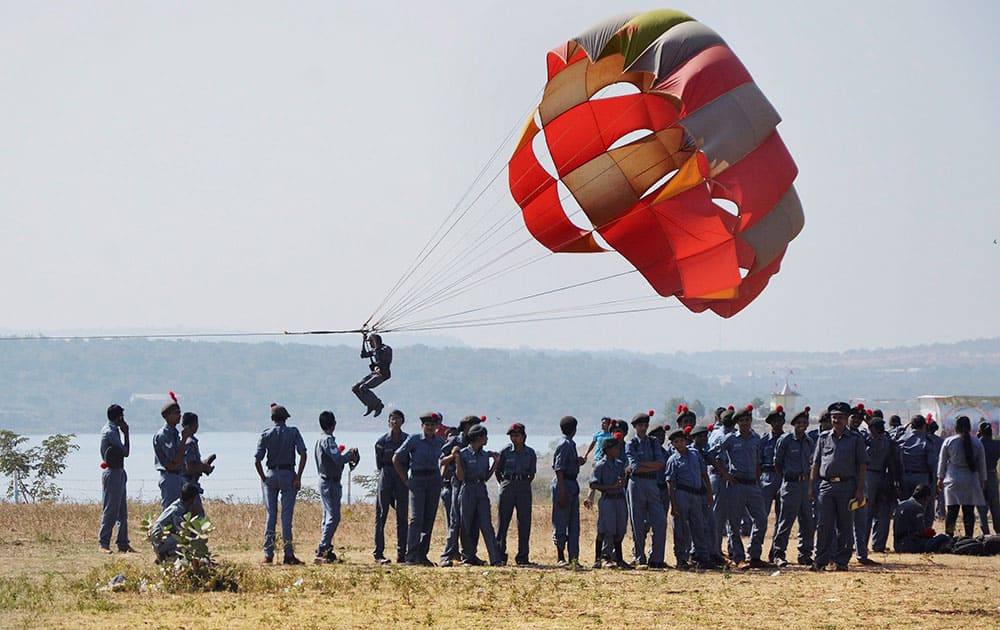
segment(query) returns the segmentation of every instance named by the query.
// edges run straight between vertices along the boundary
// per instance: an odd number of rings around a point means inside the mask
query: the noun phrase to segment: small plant
[[[8,430],[0,430],[0,474],[10,478],[5,497],[27,502],[52,501],[59,499],[62,489],[52,481],[66,468],[66,456],[80,447],[72,441],[76,434],[54,434],[43,440],[40,445],[27,449],[22,449],[21,445],[29,439]]]
[[[163,559],[160,564],[160,570],[163,577],[163,589],[170,592],[193,591],[227,591],[236,592],[238,588],[237,572],[234,566],[228,563],[215,561],[208,547],[209,535],[215,530],[208,518],[188,513],[183,518],[177,531],[173,531],[172,523],[165,525],[158,535],[154,535],[153,530],[154,520],[147,514],[144,518],[141,526],[148,539],[156,546],[171,537],[177,542],[176,549],[173,554]]]

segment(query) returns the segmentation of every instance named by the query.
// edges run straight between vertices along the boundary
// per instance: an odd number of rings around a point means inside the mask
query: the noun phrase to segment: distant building
[[[782,389],[778,392],[774,392],[770,393],[770,409],[773,410],[780,404],[788,413],[796,409],[796,402],[800,394],[792,389],[786,381]]]

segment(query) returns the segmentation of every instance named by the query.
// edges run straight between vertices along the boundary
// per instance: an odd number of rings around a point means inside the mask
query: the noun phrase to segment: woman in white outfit
[[[956,419],[955,428],[956,434],[946,439],[941,448],[937,473],[939,490],[943,490],[946,508],[946,518],[945,531],[950,537],[954,534],[959,509],[961,505],[966,536],[972,536],[975,522],[975,506],[985,504],[983,489],[986,481],[985,451],[980,440],[971,435],[971,422],[968,416],[961,416]]]

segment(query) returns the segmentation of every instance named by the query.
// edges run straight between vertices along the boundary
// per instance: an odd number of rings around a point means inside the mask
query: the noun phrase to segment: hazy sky
[[[272,330],[356,327],[375,309],[513,126],[518,128],[544,83],[546,51],[615,13],[663,7],[659,3],[592,0],[529,2],[463,2],[0,3],[0,284],[4,292],[0,329],[50,333],[66,330]],[[1000,48],[993,30],[1000,19],[998,3],[673,2],[722,35],[784,118],[778,129],[801,169],[796,183],[807,221],[765,293],[731,320],[680,308],[635,315],[444,331],[473,345],[632,350],[762,349],[837,350],[997,336],[1000,219],[993,185],[998,177]],[[453,302],[457,311],[624,270],[628,266],[612,254],[554,257],[512,274],[502,283]],[[631,277],[557,295],[545,308],[652,294],[641,279]],[[499,177],[476,206],[500,219],[517,211]],[[507,152],[486,173],[498,173]]]

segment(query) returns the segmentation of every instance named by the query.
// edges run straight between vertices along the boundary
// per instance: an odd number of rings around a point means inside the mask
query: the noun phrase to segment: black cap
[[[737,422],[744,418],[752,418],[753,405],[748,405],[747,406],[739,410],[734,413],[733,419]]]
[[[839,414],[847,415],[851,413],[851,408],[849,404],[845,402],[836,402],[830,404],[827,409],[830,415],[832,415],[836,413]]]
[[[782,424],[786,419],[784,410],[782,406],[779,405],[767,415],[766,420],[766,424],[772,424],[773,422],[780,421]]]
[[[420,420],[422,424],[427,423],[440,422],[440,415],[435,412],[426,412],[420,415]]]
[[[650,421],[650,415],[646,412],[641,412],[634,415],[630,423],[634,426],[637,424],[644,423],[648,424]]]
[[[810,413],[811,409],[809,406],[806,406],[792,418],[791,422],[794,426],[794,424],[801,420],[805,420],[808,425],[810,417]]]
[[[690,433],[691,438],[701,434],[709,434],[709,429],[707,425],[696,425]]]
[[[526,434],[525,425],[521,423],[512,423],[506,432],[509,435],[515,433]]]
[[[671,432],[668,439],[672,443],[675,439],[682,438],[686,439],[687,435],[684,430],[678,429]]]
[[[469,427],[479,424],[482,420],[480,416],[471,415],[467,415],[460,420],[458,425],[460,430],[465,431]]]
[[[608,437],[603,439],[601,443],[601,447],[602,451],[606,452],[610,449],[621,445],[622,442],[614,437]]]
[[[124,413],[124,408],[116,403],[111,405],[107,409],[107,419],[112,420],[118,417]]]
[[[885,432],[885,422],[883,418],[879,417],[874,417],[868,424],[870,429],[877,432],[881,433]]]
[[[486,427],[480,424],[472,425],[467,434],[467,438],[471,441],[479,438],[487,436],[487,431]]]
[[[612,422],[610,429],[612,433],[618,432],[622,433],[623,436],[628,434],[629,430],[629,425],[625,421],[621,419],[617,419]]]

